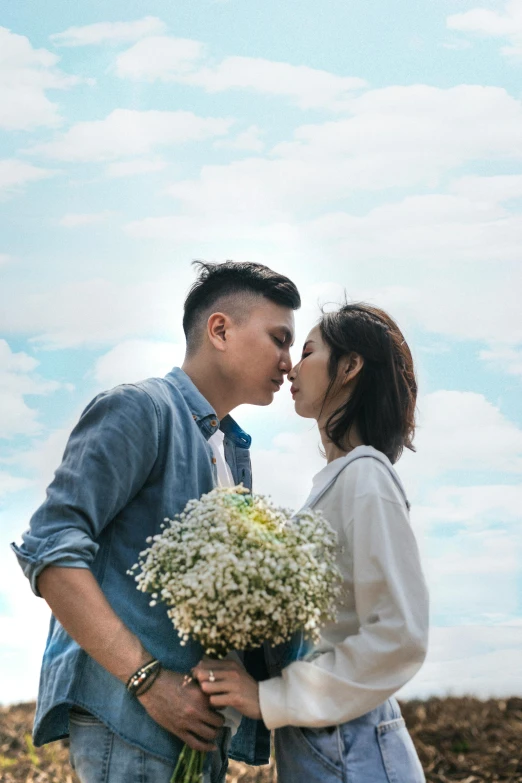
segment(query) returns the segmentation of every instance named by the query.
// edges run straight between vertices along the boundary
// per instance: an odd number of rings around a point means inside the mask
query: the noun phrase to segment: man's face
[[[226,370],[239,404],[269,405],[283,383],[284,378],[291,368],[290,348],[293,343],[295,328],[293,311],[289,308],[276,304],[265,298],[261,298],[253,306],[247,319],[233,325],[227,333]]]

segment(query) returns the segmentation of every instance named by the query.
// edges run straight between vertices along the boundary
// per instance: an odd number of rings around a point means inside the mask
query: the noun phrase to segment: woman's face
[[[310,332],[303,347],[301,360],[292,369],[287,376],[292,383],[291,392],[296,411],[301,417],[318,419],[323,408],[322,415],[327,414],[333,400],[328,400],[327,404],[323,405],[326,392],[330,383],[328,371],[328,363],[330,355],[330,349],[323,341],[319,326],[315,326]]]

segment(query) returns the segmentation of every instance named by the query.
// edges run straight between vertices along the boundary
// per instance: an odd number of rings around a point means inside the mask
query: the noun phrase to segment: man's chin
[[[259,393],[252,395],[251,399],[247,401],[247,404],[258,406],[262,407],[270,405],[274,400],[275,395],[275,391],[269,391],[263,394]]]

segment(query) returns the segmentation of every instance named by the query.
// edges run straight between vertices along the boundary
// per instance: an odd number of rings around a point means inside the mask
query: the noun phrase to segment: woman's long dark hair
[[[364,444],[372,446],[382,452],[394,463],[399,459],[404,447],[414,451],[413,440],[415,429],[415,416],[417,385],[411,352],[398,326],[389,315],[382,310],[364,303],[345,304],[335,312],[324,313],[319,325],[323,341],[330,347],[330,357],[328,367],[330,382],[325,397],[325,401],[336,384],[339,361],[343,357],[355,352],[363,358],[364,364],[358,375],[348,401],[334,411],[329,417],[325,426],[326,435],[339,448],[345,450],[350,429],[354,424]]]

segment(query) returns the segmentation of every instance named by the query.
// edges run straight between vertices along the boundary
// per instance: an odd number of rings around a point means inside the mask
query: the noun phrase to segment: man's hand
[[[247,717],[257,719],[262,717],[260,708],[258,683],[252,678],[240,664],[232,660],[214,660],[204,659],[192,671],[193,675],[198,681],[202,691],[210,696],[210,703],[214,708],[233,707]]]
[[[224,721],[224,717],[211,708],[209,698],[201,690],[197,682],[190,677],[166,670],[162,670],[153,686],[138,699],[150,716],[161,726],[178,737],[192,748],[199,751],[209,752],[217,749],[214,741]]]
[[[140,641],[114,612],[89,569],[48,566],[38,577],[38,589],[64,628],[89,655],[124,684],[137,669],[152,658]],[[140,697],[140,701],[151,717],[168,731],[175,734],[192,748],[203,751],[215,750],[214,741],[224,718],[212,709],[209,700],[196,683],[180,674],[162,670],[150,690]]]

